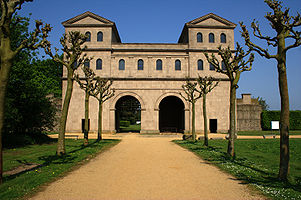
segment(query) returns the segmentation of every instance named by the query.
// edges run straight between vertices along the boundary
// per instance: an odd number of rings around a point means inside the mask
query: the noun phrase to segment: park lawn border
[[[263,164],[258,163],[258,159],[253,161],[254,157],[261,154],[252,154],[250,159],[245,159],[245,157],[239,155],[234,162],[227,156],[225,149],[221,150],[221,143],[226,141],[211,141],[216,143],[207,147],[203,146],[203,141],[199,141],[194,144],[192,141],[174,140],[171,142],[173,142],[181,147],[186,149],[202,159],[207,163],[216,167],[222,171],[234,177],[238,180],[242,182],[242,184],[246,184],[251,191],[264,197],[267,199],[273,199],[277,200],[288,199],[301,199],[300,184],[301,182],[296,182],[296,177],[290,177],[288,183],[284,183],[277,180],[277,171],[275,167],[270,169],[267,164]],[[300,146],[300,139],[293,139],[297,140],[295,148]],[[268,141],[272,142],[276,140],[262,140],[256,139],[259,141]],[[300,159],[294,161],[299,164]],[[298,177],[300,178],[300,173],[298,173]],[[242,139],[239,141],[247,141]],[[252,142],[257,140],[250,140]],[[249,152],[250,150],[248,147],[247,149]],[[246,144],[242,142],[242,144]],[[270,158],[274,159],[273,157]]]
[[[275,135],[279,136],[280,135],[279,130],[272,130],[266,131],[268,130],[263,130],[261,131],[238,131],[237,135],[240,136],[256,136],[271,135]],[[301,130],[290,130],[289,133],[291,135],[301,135]],[[222,133],[225,134],[229,134],[227,133]]]
[[[88,156],[82,160],[78,162],[65,171],[60,174],[59,174],[54,178],[47,182],[43,183],[39,186],[36,188],[32,190],[27,194],[22,197],[21,199],[29,199],[30,197],[34,197],[36,194],[45,190],[47,186],[48,186],[52,183],[68,175],[74,171],[87,164],[96,157],[101,154],[105,152],[115,146],[121,142],[121,140],[117,139],[104,139],[100,141],[110,140],[115,141],[105,146],[95,153],[93,154],[88,154]],[[68,140],[73,140],[71,139],[65,139]],[[89,144],[91,143],[89,140]],[[83,139],[80,140],[83,141]]]
[[[198,158],[203,159],[203,161],[207,164],[217,168],[219,170],[235,178],[243,184],[245,184],[247,187],[252,197],[253,196],[257,196],[261,197],[265,200],[269,200],[272,199],[272,198],[264,194],[264,192],[263,192],[254,186],[250,184],[245,181],[241,180],[233,174],[225,169],[214,163],[208,160],[203,158],[201,155],[187,147],[182,145],[176,142],[182,140],[173,140],[172,142],[189,151],[196,155]],[[203,140],[200,141],[203,143]]]
[[[44,164],[39,168],[35,170],[31,170],[20,174],[21,175],[14,176],[9,180],[5,181],[0,187],[5,187],[1,190],[10,190],[8,194],[3,195],[2,199],[27,199],[34,196],[37,193],[45,190],[46,186],[69,174],[71,172],[75,170],[88,163],[96,157],[120,143],[121,140],[115,139],[106,139],[99,142],[109,142],[102,145],[93,146],[93,144],[96,144],[95,140],[91,140],[89,144],[88,148],[84,148],[80,145],[77,144],[83,144],[83,140],[78,140],[66,139],[66,142],[70,141],[73,146],[71,151],[68,151],[67,144],[66,147],[67,153],[65,157],[59,158],[53,155],[56,152],[51,152],[54,153],[48,157],[54,156],[53,157],[57,158],[48,164]],[[22,180],[26,180],[26,176],[33,176],[37,173],[39,174],[36,178],[31,180],[35,183],[31,186],[26,187],[22,186]],[[13,196],[9,196],[11,192]],[[15,182],[19,185],[15,185],[14,181]],[[64,165],[65,159],[67,161]],[[76,160],[72,160],[73,157]],[[25,182],[23,185],[27,185]],[[26,188],[23,190],[21,189]],[[67,159],[70,158],[70,160]]]

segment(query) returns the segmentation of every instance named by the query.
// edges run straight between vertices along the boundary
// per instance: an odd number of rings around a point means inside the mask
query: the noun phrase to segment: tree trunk
[[[192,102],[192,137],[194,143],[196,141],[195,126],[195,102]]]
[[[58,156],[64,155],[66,153],[65,148],[65,135],[66,125],[69,107],[72,94],[73,86],[73,71],[68,69],[67,82],[67,89],[65,95],[62,112],[62,115],[60,121],[59,135],[58,139],[57,152],[56,152]]]
[[[204,127],[204,145],[207,146],[208,146],[208,133],[207,120],[206,105],[206,93],[203,93],[203,111]]]
[[[227,154],[233,158],[234,158],[235,154],[234,143],[236,132],[236,104],[235,106],[236,98],[236,85],[233,83],[231,83],[230,94],[230,128],[229,132],[228,147]]]
[[[102,100],[99,100],[99,109],[98,124],[98,132],[97,141],[103,140],[102,139],[102,102],[103,104]]]
[[[84,130],[84,146],[87,146],[89,142],[88,141],[89,125],[89,98],[90,96],[87,90],[85,93],[85,115]]]
[[[4,123],[5,105],[5,100],[7,85],[8,83],[10,70],[12,65],[12,61],[10,60],[2,60],[1,64],[0,73],[0,184],[2,184],[3,164],[3,156],[2,139]]]
[[[289,98],[287,81],[286,66],[286,57],[285,53],[282,53],[281,48],[280,50],[281,46],[279,43],[278,52],[279,52],[279,49],[282,54],[281,55],[279,60],[278,58],[278,66],[277,64],[279,77],[278,76],[279,82],[279,86],[281,102],[280,126],[280,162],[278,178],[283,181],[287,181],[287,179],[289,171],[289,161],[290,157],[289,146]]]

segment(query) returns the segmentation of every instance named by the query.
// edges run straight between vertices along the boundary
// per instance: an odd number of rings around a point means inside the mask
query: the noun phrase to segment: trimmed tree
[[[186,95],[187,96],[185,96],[180,93],[179,93],[187,102],[191,103],[192,107],[192,139],[194,143],[196,141],[195,126],[195,104],[196,102],[202,95],[201,91],[197,89],[197,82],[191,82],[187,77],[186,82],[182,87]]]
[[[280,129],[280,162],[279,169],[278,178],[283,181],[287,181],[287,177],[289,172],[289,98],[287,81],[286,64],[286,54],[288,50],[297,47],[301,45],[301,32],[294,29],[301,26],[301,17],[299,13],[295,16],[289,16],[289,8],[282,9],[282,2],[275,0],[265,0],[264,2],[271,8],[273,12],[268,12],[265,18],[271,23],[269,23],[276,33],[276,37],[263,36],[260,30],[258,23],[254,21],[252,22],[251,26],[253,30],[253,34],[255,37],[266,41],[268,46],[277,47],[277,53],[273,55],[269,53],[268,49],[263,48],[250,41],[249,33],[244,24],[240,23],[242,30],[242,35],[245,40],[245,44],[252,50],[256,52],[263,57],[270,59],[277,59],[278,79],[281,104]],[[285,40],[289,40],[293,41],[291,44],[287,45]]]
[[[113,83],[113,81],[108,79],[97,77],[96,76],[96,81],[94,86],[90,94],[98,100],[99,104],[98,124],[98,130],[97,141],[103,140],[102,139],[102,109],[103,103],[115,95],[115,90],[110,88]]]
[[[66,67],[67,71],[67,87],[63,104],[61,119],[60,120],[58,141],[57,150],[56,154],[60,156],[66,154],[65,147],[65,134],[67,117],[71,98],[73,89],[74,75],[75,70],[86,60],[86,55],[81,56],[86,47],[81,46],[86,42],[86,36],[76,31],[74,32],[69,32],[68,34],[64,34],[60,41],[64,54],[63,58],[58,55],[58,50],[57,48],[55,54],[52,53],[50,43],[47,43],[44,48],[46,53],[56,62]]]
[[[84,73],[84,77],[82,82],[78,74],[75,75],[75,79],[78,84],[79,84],[80,88],[84,90],[85,92],[85,113],[84,130],[84,146],[87,146],[89,142],[88,141],[89,123],[89,100],[91,91],[93,88],[93,80],[95,76],[95,74],[92,69],[91,70],[88,66],[84,66],[83,65],[82,70]]]
[[[197,80],[198,84],[200,88],[200,92],[202,93],[203,101],[203,110],[204,128],[204,145],[207,146],[208,146],[208,131],[207,120],[206,103],[206,97],[208,93],[209,93],[218,85],[219,81],[215,81],[213,77],[206,77],[206,76],[203,78],[199,76]]]
[[[4,122],[4,115],[5,101],[6,91],[10,73],[14,58],[24,49],[34,50],[40,47],[42,47],[47,40],[48,34],[51,30],[50,24],[47,24],[41,28],[42,24],[43,25],[41,21],[36,21],[36,27],[34,31],[24,40],[19,44],[13,47],[12,42],[12,29],[15,28],[18,22],[23,19],[17,16],[15,20],[14,17],[16,10],[20,10],[23,3],[27,2],[31,2],[33,0],[0,0],[1,9],[0,12],[1,17],[0,22],[0,185],[2,182],[3,162],[2,159],[2,134]]]
[[[204,53],[209,63],[210,63],[214,66],[216,71],[223,74],[227,75],[230,81],[230,125],[228,143],[228,147],[227,151],[228,155],[234,158],[235,156],[234,142],[236,135],[236,90],[238,87],[238,82],[240,78],[241,73],[245,71],[250,71],[252,67],[252,64],[254,60],[254,54],[249,52],[251,51],[245,52],[241,46],[237,43],[236,51],[235,49],[234,53],[229,47],[223,49],[222,46],[218,47],[218,54],[221,58],[222,62],[217,59],[214,54],[210,56],[206,53]],[[243,59],[249,55],[250,55],[247,61]]]

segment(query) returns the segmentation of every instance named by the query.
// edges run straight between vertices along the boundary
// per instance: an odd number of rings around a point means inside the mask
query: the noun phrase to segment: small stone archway
[[[158,121],[158,130],[161,132],[177,132],[184,133],[189,132],[190,128],[190,118],[189,105],[183,98],[179,93],[171,92],[170,93],[166,93],[160,96],[157,100],[155,104],[155,111],[157,111]]]

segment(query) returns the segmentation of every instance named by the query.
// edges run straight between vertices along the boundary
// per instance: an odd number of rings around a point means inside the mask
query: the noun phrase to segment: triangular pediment
[[[212,13],[210,13],[206,15],[193,20],[185,24],[188,26],[192,26],[197,27],[197,26],[202,27],[211,27],[209,26],[216,27],[222,27],[235,28],[236,26],[237,25],[219,16]]]
[[[211,13],[208,14],[203,16],[186,23],[179,38],[178,43],[188,43],[189,38],[188,37],[188,29],[191,28],[208,28],[227,29],[234,29],[236,26],[236,24],[225,19],[215,14]]]
[[[70,19],[63,22],[62,23],[62,24],[65,28],[72,27],[80,28],[85,27],[85,28],[90,27],[112,27],[112,37],[114,40],[114,42],[120,43],[121,41],[119,34],[116,27],[115,23],[107,19],[88,11],[84,13]]]
[[[72,18],[66,21],[62,22],[63,26],[79,26],[81,25],[86,26],[90,25],[95,26],[103,26],[101,25],[107,26],[114,25],[114,22],[111,21],[100,16],[95,14],[88,11],[82,14]]]

